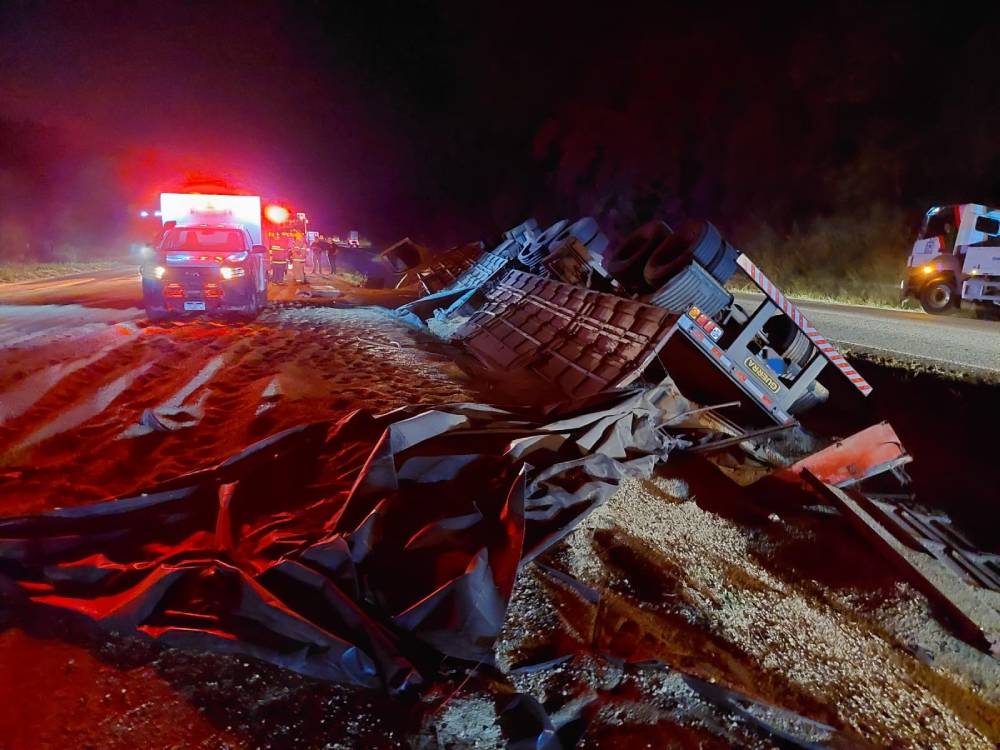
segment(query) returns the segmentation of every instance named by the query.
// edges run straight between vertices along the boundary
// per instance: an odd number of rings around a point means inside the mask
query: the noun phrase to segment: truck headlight
[[[230,279],[245,276],[245,269],[238,267],[232,267],[222,266],[220,269],[220,273],[223,279]]]

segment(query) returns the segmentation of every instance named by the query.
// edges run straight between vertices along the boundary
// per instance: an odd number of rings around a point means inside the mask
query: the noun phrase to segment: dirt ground
[[[362,406],[380,413],[408,403],[437,403],[477,399],[476,391],[445,349],[377,310],[308,306],[289,292],[254,322],[242,325],[196,320],[149,326],[140,315],[83,307],[34,312],[30,323],[8,319],[0,331],[0,506],[5,514],[30,513],[124,495],[156,481],[215,464],[249,443],[299,423],[333,417]],[[258,664],[223,657],[154,651],[133,642],[106,643],[63,622],[13,624],[0,607],[0,674],[0,748],[287,747],[291,741],[302,747],[404,747],[379,707],[379,697],[311,681]],[[158,432],[141,424],[147,409],[177,429]]]
[[[937,622],[924,598],[903,584],[829,510],[773,507],[754,499],[707,464],[677,458],[652,481],[628,483],[580,528],[520,575],[497,651],[497,665],[515,687],[536,697],[549,712],[590,716],[582,747],[771,747],[762,733],[724,716],[692,691],[680,674],[722,685],[836,728],[846,747],[991,748],[1000,740],[1000,669],[996,660],[963,644]],[[302,297],[293,286],[278,290],[277,301],[253,323],[238,325],[196,320],[153,327],[136,311],[51,305],[28,320],[0,320],[0,506],[4,514],[29,513],[124,495],[151,483],[214,464],[257,439],[305,421],[327,419],[362,405],[378,412],[406,404],[491,399],[487,384],[459,368],[459,353],[375,309],[352,307],[356,303],[399,304],[393,292],[359,295],[318,283],[314,297]],[[384,696],[311,680],[249,659],[163,649],[124,636],[95,634],[69,621],[25,622],[0,609],[0,749],[69,748],[461,748],[502,746],[496,691],[462,678],[431,698],[436,707],[393,704]],[[597,606],[548,571],[568,573],[602,594]]]
[[[62,326],[0,351],[0,506],[8,514],[33,512],[118,496],[143,486],[219,462],[241,446],[301,422],[323,419],[363,406],[379,413],[406,403],[436,403],[472,399],[472,388],[451,359],[414,331],[373,310],[320,307],[286,307],[267,311],[252,323],[238,325],[196,320],[157,326],[138,318],[115,324],[81,322],[72,329]],[[143,413],[150,411],[175,430],[161,431],[142,425]],[[81,310],[81,321],[92,311]]]

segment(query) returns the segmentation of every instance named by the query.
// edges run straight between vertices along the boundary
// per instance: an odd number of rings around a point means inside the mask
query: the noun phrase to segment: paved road
[[[920,312],[895,310],[817,302],[795,301],[797,305],[819,331],[843,347],[871,352],[899,360],[938,365],[952,370],[1000,376],[1000,322],[985,321],[947,316],[933,316]],[[748,310],[762,295],[736,294],[737,300]]]
[[[137,266],[124,265],[118,268],[46,279],[0,284],[0,304],[13,305],[75,304],[93,307],[120,309],[141,307],[141,286]]]
[[[136,266],[124,265],[118,268],[46,279],[0,284],[0,306],[6,307],[9,314],[11,306],[73,305],[131,312],[142,308],[140,277]],[[337,289],[342,283],[327,276],[309,276],[312,284],[308,291],[314,296],[329,296],[336,294],[345,299],[350,296]],[[305,290],[291,282],[281,286],[271,284],[268,296],[271,301],[290,301],[299,298]],[[387,304],[376,298],[371,304],[386,304],[393,307],[391,298]],[[23,319],[29,313],[23,310],[14,312]],[[393,298],[392,290],[386,290],[381,296]],[[370,296],[379,298],[378,292],[373,292]]]

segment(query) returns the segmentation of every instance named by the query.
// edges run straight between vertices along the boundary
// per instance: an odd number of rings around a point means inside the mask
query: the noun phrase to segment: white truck
[[[929,210],[907,262],[907,273],[901,283],[901,298],[916,297],[928,313],[941,314],[959,309],[963,303],[973,308],[976,316],[985,319],[998,319],[1000,315],[1000,208],[993,208],[980,204],[959,204],[934,207]]]

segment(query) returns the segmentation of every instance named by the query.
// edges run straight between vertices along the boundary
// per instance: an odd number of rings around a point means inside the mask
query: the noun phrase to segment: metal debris
[[[878,474],[889,471],[898,472],[913,459],[906,451],[891,425],[886,422],[880,422],[805,458],[773,475],[776,479],[788,479],[801,476],[807,471],[824,482],[839,487],[849,487]]]
[[[618,388],[634,382],[647,367],[675,329],[676,315],[662,309],[616,296],[592,291],[518,271],[510,271],[488,292],[486,302],[458,332],[457,339],[487,367],[504,371],[530,370],[571,397],[585,397],[609,388]]]
[[[862,493],[830,485],[805,469],[802,473],[803,478],[823,496],[831,500],[844,516],[900,573],[911,584],[946,612],[958,635],[971,644],[1000,658],[1000,632],[987,630],[972,611],[956,596],[952,588],[941,582],[943,578],[958,578],[952,566],[939,564],[929,555],[909,550],[870,510],[871,505]],[[923,557],[925,564],[921,565],[914,556]],[[931,575],[928,566],[936,566],[935,574]]]

